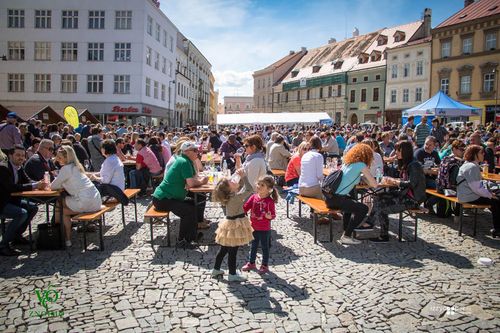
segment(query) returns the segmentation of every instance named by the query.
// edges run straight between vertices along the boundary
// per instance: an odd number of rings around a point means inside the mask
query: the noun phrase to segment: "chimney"
[[[290,50],[289,53],[289,55],[291,55],[295,54],[295,51],[294,50]]]
[[[464,0],[464,8],[474,3],[474,0]]]
[[[307,48],[305,47],[301,47],[301,52],[306,52],[307,50]]]
[[[359,29],[356,27],[355,27],[352,33],[352,37],[359,37]]]
[[[336,39],[335,38],[331,38],[328,40],[328,44],[331,44],[336,43]]]
[[[425,37],[427,37],[431,36],[431,22],[432,10],[429,8],[425,8],[424,13],[424,21],[423,25]]]

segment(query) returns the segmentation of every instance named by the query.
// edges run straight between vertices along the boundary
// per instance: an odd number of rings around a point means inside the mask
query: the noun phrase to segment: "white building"
[[[175,108],[174,123],[176,127],[183,127],[186,121],[189,117],[190,104],[192,92],[191,81],[188,69],[188,56],[184,47],[184,42],[185,36],[178,31],[177,38],[176,67],[175,100]]]
[[[253,96],[224,96],[224,114],[231,114],[248,113],[253,112],[254,106],[254,100]]]
[[[148,122],[170,124],[173,104],[168,105],[168,89],[175,79],[177,28],[151,0],[108,0],[104,1],[90,0],[86,1],[68,0],[2,0],[0,4],[0,55],[6,55],[6,61],[0,61],[0,104],[12,111],[37,111],[47,105],[58,111],[70,104],[79,109],[87,108],[102,121]]]

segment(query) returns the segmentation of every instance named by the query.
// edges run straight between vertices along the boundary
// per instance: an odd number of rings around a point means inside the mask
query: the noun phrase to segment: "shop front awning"
[[[250,113],[228,114],[217,114],[217,125],[227,125],[250,124],[298,124],[317,123],[324,122],[332,118],[325,112],[321,112],[317,113]]]

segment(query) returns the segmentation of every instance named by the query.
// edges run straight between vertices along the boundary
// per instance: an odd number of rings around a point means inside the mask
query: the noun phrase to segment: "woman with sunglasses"
[[[304,154],[309,151],[310,147],[307,142],[303,142],[298,145],[297,151],[291,158],[288,164],[285,175],[286,186],[292,186],[298,184],[301,168],[301,159]]]
[[[459,168],[457,179],[457,197],[460,202],[475,204],[485,204],[490,205],[490,210],[492,214],[493,229],[491,229],[491,235],[495,238],[500,236],[500,201],[496,194],[489,191],[488,189],[482,181],[481,170],[479,164],[484,162],[484,148],[478,145],[469,145],[464,152],[464,164]]]
[[[258,135],[252,135],[244,139],[244,143],[245,153],[246,157],[243,166],[249,182],[252,186],[254,192],[256,188],[257,182],[261,177],[265,176],[267,172],[267,168],[266,163],[264,158],[265,156],[263,152],[263,143],[262,138]]]

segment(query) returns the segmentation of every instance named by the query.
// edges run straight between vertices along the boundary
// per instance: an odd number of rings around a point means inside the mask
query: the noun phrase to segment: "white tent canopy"
[[[318,123],[322,120],[331,120],[331,117],[325,112],[321,112],[317,113],[250,113],[228,114],[217,114],[217,125],[246,124],[278,124],[301,123]]]

